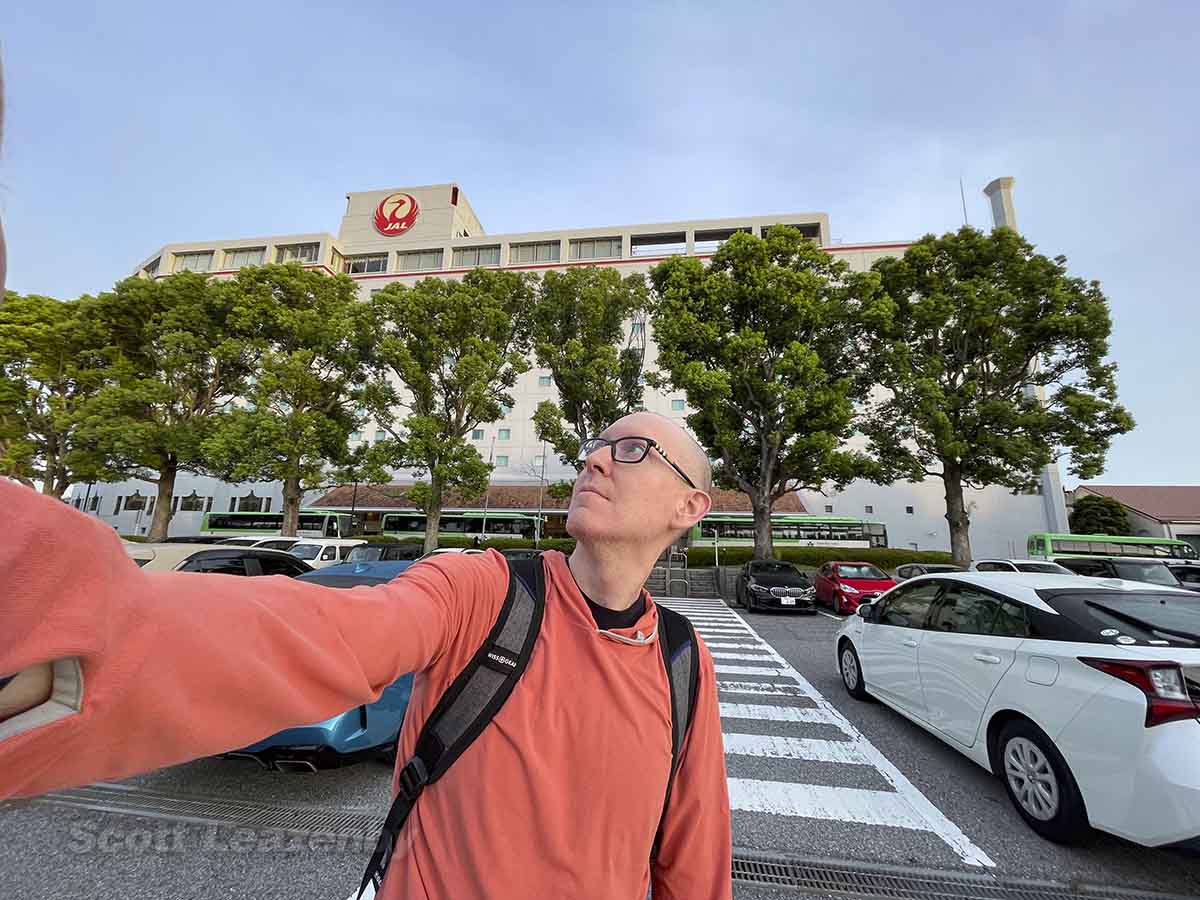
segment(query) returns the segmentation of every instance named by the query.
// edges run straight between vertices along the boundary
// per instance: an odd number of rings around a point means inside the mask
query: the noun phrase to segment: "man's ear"
[[[705,516],[712,508],[712,499],[708,494],[702,491],[693,489],[680,502],[677,507],[672,525],[677,530],[688,530]]]

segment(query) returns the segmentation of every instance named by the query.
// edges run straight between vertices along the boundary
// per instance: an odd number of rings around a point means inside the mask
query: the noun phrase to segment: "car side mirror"
[[[857,615],[867,621],[871,621],[873,609],[873,604],[865,603],[858,606],[856,611]]]

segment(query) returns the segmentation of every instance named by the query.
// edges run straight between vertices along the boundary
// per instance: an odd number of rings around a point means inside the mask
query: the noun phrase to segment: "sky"
[[[1188,401],[1200,370],[1200,298],[1196,285],[1200,117],[1200,3],[1061,0],[1050,3],[667,3],[422,5],[362,1],[344,8],[301,3],[136,4],[56,3],[53,18],[38,4],[0,3],[0,54],[6,71],[7,117],[0,166],[0,214],[9,240],[9,289],[67,298],[107,289],[165,243],[337,229],[346,192],[456,181],[489,231],[499,233],[785,212],[827,211],[833,238],[848,243],[911,239],[962,225],[961,178],[971,225],[991,227],[983,186],[998,175],[1014,176],[1017,225],[1042,253],[1067,256],[1071,274],[1100,281],[1111,303],[1120,396],[1139,426],[1114,443],[1101,483],[1199,484],[1200,416]]]

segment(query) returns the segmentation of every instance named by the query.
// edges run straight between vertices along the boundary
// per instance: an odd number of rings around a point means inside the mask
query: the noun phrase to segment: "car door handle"
[[[914,648],[918,647],[918,643],[916,640],[905,638],[907,639],[903,639],[902,644],[907,647]]]
[[[974,653],[974,659],[980,662],[988,664],[1001,664],[1001,658],[995,655],[981,652]]]

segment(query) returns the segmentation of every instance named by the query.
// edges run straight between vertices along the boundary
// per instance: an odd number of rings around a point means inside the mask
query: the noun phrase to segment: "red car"
[[[816,602],[828,605],[837,613],[849,614],[856,611],[860,603],[872,601],[885,591],[895,586],[896,582],[884,572],[870,563],[849,561],[833,561],[825,564],[819,569],[815,582]]]

